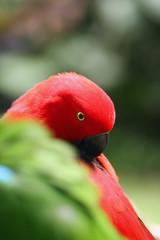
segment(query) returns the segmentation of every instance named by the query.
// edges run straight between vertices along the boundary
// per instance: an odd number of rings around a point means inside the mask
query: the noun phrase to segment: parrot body
[[[154,240],[154,238],[139,218],[133,208],[118,182],[118,178],[113,168],[107,159],[102,153],[106,145],[108,133],[113,127],[115,119],[115,110],[112,101],[104,91],[91,81],[81,75],[74,73],[66,73],[52,76],[48,79],[38,84],[32,89],[15,101],[10,109],[8,110],[3,119],[19,120],[20,119],[36,119],[50,128],[57,138],[63,139],[77,146],[81,154],[80,155],[82,164],[87,171],[88,176],[91,182],[96,186],[100,196],[99,204],[117,229],[123,236],[130,240]]]

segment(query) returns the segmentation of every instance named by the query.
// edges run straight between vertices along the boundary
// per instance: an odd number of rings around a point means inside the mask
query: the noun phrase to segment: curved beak
[[[74,144],[78,149],[80,152],[80,157],[84,160],[90,163],[94,160],[93,159],[100,155],[104,150],[106,147],[108,140],[109,133],[102,133],[97,135],[86,137],[80,141],[74,143]]]

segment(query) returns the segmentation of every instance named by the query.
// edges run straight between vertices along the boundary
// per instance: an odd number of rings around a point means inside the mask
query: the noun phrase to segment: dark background
[[[51,75],[66,71],[74,71],[88,77],[103,88],[113,100],[116,110],[116,124],[110,135],[110,142],[105,153],[113,165],[120,178],[120,182],[125,190],[136,204],[145,218],[160,224],[160,210],[159,206],[160,198],[160,2],[148,0],[41,0],[26,0],[4,1],[0,0],[0,113],[5,112],[11,103],[15,99],[38,82],[47,78]]]

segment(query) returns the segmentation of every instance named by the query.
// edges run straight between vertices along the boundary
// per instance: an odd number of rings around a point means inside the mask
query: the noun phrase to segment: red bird
[[[130,240],[154,240],[154,238],[137,215],[131,204],[123,191],[118,182],[118,178],[113,168],[107,159],[102,153],[106,146],[108,138],[108,134],[113,127],[115,119],[115,111],[113,103],[107,94],[99,87],[94,83],[83,76],[75,73],[65,73],[52,76],[47,80],[41,82],[15,101],[12,106],[7,112],[4,117],[4,119],[18,120],[21,119],[36,119],[48,126],[56,137],[63,139],[72,143],[79,149],[82,163],[87,170],[88,176],[90,180],[98,189],[100,196],[100,205],[120,233],[126,238]]]

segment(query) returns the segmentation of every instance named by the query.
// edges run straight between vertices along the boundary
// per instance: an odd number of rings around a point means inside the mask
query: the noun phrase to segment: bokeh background
[[[110,135],[110,142],[105,153],[116,170],[125,191],[140,211],[140,215],[150,223],[160,224],[160,112],[160,0],[57,0],[0,0],[0,113],[5,112],[13,100],[40,81],[46,79],[51,75],[66,71],[74,71],[86,76],[102,87],[110,96],[114,102],[117,116],[115,127]]]

